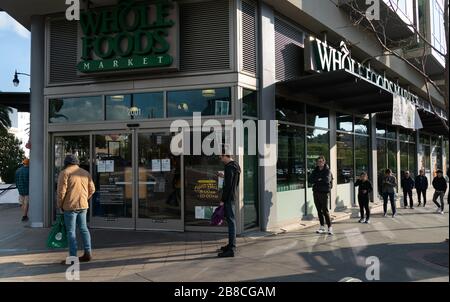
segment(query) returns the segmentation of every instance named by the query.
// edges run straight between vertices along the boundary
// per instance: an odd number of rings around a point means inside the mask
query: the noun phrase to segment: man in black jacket
[[[426,193],[428,186],[428,180],[426,176],[425,175],[425,171],[422,169],[421,169],[418,176],[415,179],[415,187],[417,192],[418,200],[418,206],[421,206],[421,198],[423,195],[423,207],[427,206],[426,205]]]
[[[224,183],[221,201],[219,205],[224,206],[224,215],[226,219],[228,227],[228,231],[229,239],[228,245],[221,248],[218,257],[234,257],[236,246],[236,228],[235,213],[234,209],[239,182],[241,170],[239,165],[228,155],[221,155],[219,159],[225,164],[224,173],[219,173],[218,177],[224,177]]]
[[[317,166],[313,171],[310,176],[309,181],[312,184],[314,201],[318,214],[319,220],[321,225],[317,233],[322,234],[326,233],[325,228],[325,221],[328,227],[328,234],[333,235],[333,231],[332,227],[331,220],[328,208],[328,202],[329,194],[331,190],[333,178],[324,156],[319,156],[317,160]]]
[[[410,173],[409,171],[405,171],[404,174],[404,178],[402,179],[401,186],[403,190],[404,204],[404,208],[407,208],[408,204],[407,200],[409,195],[410,204],[410,208],[413,209],[413,205],[412,192],[415,185],[415,183],[413,179],[411,178]]]
[[[438,213],[443,214],[444,214],[444,196],[447,189],[447,184],[446,180],[443,176],[443,171],[441,170],[437,170],[437,175],[433,180],[432,184],[435,190],[435,192],[433,196],[433,201],[438,207]],[[440,200],[441,204],[439,205],[437,201],[438,197]]]

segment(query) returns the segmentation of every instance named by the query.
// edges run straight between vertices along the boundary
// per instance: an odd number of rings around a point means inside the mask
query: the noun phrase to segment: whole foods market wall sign
[[[90,9],[81,13],[80,23],[82,33],[81,44],[79,48],[81,60],[78,65],[78,71],[83,74],[92,73],[123,71],[142,69],[167,70],[178,70],[178,8],[175,2],[166,0],[154,1],[148,1],[120,0],[115,7],[109,7],[96,10]]]

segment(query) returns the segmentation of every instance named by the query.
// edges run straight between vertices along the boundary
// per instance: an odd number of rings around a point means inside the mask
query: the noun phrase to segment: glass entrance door
[[[134,229],[135,227],[133,202],[134,198],[133,143],[133,137],[132,133],[108,133],[106,134],[94,134],[93,139],[94,161],[92,175],[96,187],[96,191],[92,199],[91,204],[92,215],[91,224],[93,227],[106,228],[117,228]]]
[[[172,155],[170,147],[172,135],[169,131],[137,132],[137,173],[138,177],[137,188],[137,208],[136,229],[164,230],[183,231],[184,227],[183,215],[184,203],[182,182],[182,157]]]

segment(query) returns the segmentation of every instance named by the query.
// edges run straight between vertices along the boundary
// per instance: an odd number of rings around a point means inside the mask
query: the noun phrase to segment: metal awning
[[[442,119],[435,114],[423,109],[419,109],[418,111],[424,128],[427,132],[436,133],[436,134],[448,136],[449,133],[445,129],[443,124]]]
[[[22,92],[0,92],[0,105],[5,105],[3,106],[11,107],[16,109],[20,112],[30,112],[30,93]]]
[[[357,113],[363,114],[388,111],[392,111],[393,95],[386,91],[343,70],[322,73],[319,73],[277,83],[276,88],[278,94],[286,97],[300,100],[305,99],[317,102],[323,105],[337,108]]]

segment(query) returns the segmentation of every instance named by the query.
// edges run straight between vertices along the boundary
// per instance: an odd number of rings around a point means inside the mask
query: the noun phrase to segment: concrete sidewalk
[[[216,259],[216,249],[227,242],[224,234],[116,231],[110,230],[92,230],[92,237],[95,261],[81,265],[81,281],[308,281],[337,281],[349,276],[365,280],[367,267],[366,258],[373,256],[379,257],[381,264],[380,281],[449,281],[448,266],[448,243],[444,240],[449,237],[449,214],[442,215],[436,214],[434,204],[425,208],[399,211],[398,218],[384,218],[379,214],[374,214],[370,225],[357,224],[354,218],[335,223],[335,236],[317,235],[312,228],[278,234],[252,233],[238,239],[239,252],[235,258]],[[52,251],[45,247],[49,229],[33,229],[26,227],[19,222],[21,215],[18,206],[4,205],[0,207],[0,281],[65,281],[65,267],[58,263],[67,256],[67,251]]]

